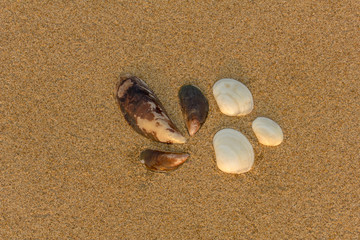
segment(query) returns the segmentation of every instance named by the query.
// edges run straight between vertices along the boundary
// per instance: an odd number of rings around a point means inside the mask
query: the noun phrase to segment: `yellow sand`
[[[360,230],[359,207],[360,196],[359,179],[360,60],[359,1],[230,1],[221,1],[109,1],[6,1],[0,5],[0,239],[358,239]],[[139,135],[127,125],[113,97],[118,75],[129,72],[143,79],[155,92],[180,130],[187,135],[177,95],[182,84],[196,84],[209,99],[210,109],[207,121],[200,131],[185,144],[169,145],[154,142]],[[240,130],[252,144],[256,155],[253,169],[244,175],[228,175],[217,169],[211,139],[218,130],[226,127]],[[245,84],[254,95],[255,109],[245,117],[228,117],[220,112],[212,95],[212,85],[220,78],[235,78]],[[167,174],[150,173],[139,160],[139,153],[146,148],[189,152],[192,156],[180,169]],[[284,142],[276,147],[267,147],[259,144],[251,128],[252,121],[259,116],[265,116],[279,123],[284,132]]]

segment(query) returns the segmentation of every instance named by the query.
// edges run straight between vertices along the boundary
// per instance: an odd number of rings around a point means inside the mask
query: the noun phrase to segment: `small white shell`
[[[218,81],[214,84],[213,89],[213,93],[216,101],[219,107],[221,112],[229,116],[240,116],[248,114],[252,111],[253,107],[253,98],[251,93],[247,87],[239,81],[230,78],[226,78]]]
[[[283,134],[282,130],[278,124],[272,120],[268,118],[263,117],[259,117],[254,120],[252,124],[252,128],[259,142],[262,144],[270,146],[276,146],[280,144],[283,140]]]
[[[222,129],[216,133],[213,139],[213,144],[215,152],[217,165],[220,170],[227,173],[231,173],[238,174],[246,172],[250,170],[253,165],[254,161],[254,154],[253,147],[245,136],[241,133],[233,129]]]

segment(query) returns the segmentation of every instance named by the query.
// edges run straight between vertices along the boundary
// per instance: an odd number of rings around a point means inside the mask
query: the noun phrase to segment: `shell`
[[[254,151],[252,146],[246,137],[241,133],[233,129],[222,129],[216,133],[213,139],[213,144],[215,152],[217,165],[220,170],[227,173],[240,174],[248,171],[252,168],[254,161]]]
[[[180,103],[184,118],[185,118],[186,126],[188,130],[190,136],[192,136],[199,130],[206,120],[208,114],[209,108],[208,100],[206,98],[200,90],[200,89],[192,85],[186,85],[180,88],[179,95]]]
[[[248,114],[252,111],[254,105],[253,100],[252,94],[246,86],[240,82],[236,80],[228,78],[226,78],[218,81],[214,84],[213,89],[213,93],[216,101],[219,107],[221,112],[229,116],[240,116]]]
[[[252,128],[259,142],[262,144],[270,146],[276,146],[280,144],[283,140],[283,133],[281,128],[277,123],[270,119],[265,117],[259,117],[254,120],[252,124]]]
[[[165,172],[168,171],[174,170],[184,163],[189,157],[190,155],[187,153],[180,153],[166,152],[148,149],[141,152],[140,157],[141,162],[143,162],[147,168],[153,171]]]
[[[144,81],[137,77],[128,74],[121,77],[116,89],[116,99],[126,120],[134,129],[136,131],[144,136],[159,142],[170,143],[185,143],[186,141],[185,137],[183,136],[175,125],[170,119],[163,106],[153,92]]]

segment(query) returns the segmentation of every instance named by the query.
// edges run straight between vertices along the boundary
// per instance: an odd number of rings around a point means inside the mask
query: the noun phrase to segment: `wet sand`
[[[360,230],[359,207],[360,196],[359,179],[360,60],[359,1],[343,1],[339,3],[304,1],[296,3],[272,1],[228,1],[221,3],[189,3],[154,1],[150,3],[113,2],[109,3],[76,3],[72,2],[22,3],[8,1],[0,7],[0,115],[0,239],[358,239]],[[118,76],[123,73],[131,73],[140,77],[153,89],[175,123],[188,139],[187,144],[167,145],[154,142],[139,135],[127,125],[113,96]],[[253,145],[256,157],[253,169],[249,173],[238,175],[226,174],[217,169],[212,146],[212,136],[226,126],[241,131]],[[237,79],[247,85],[254,97],[255,109],[245,117],[227,117],[219,111],[212,93],[212,84],[224,77]],[[210,101],[210,111],[206,123],[193,138],[187,135],[177,95],[181,86],[189,83],[197,85]],[[188,152],[192,157],[176,171],[164,174],[150,172],[138,160],[140,152],[147,148]],[[284,132],[284,142],[275,148],[260,145],[251,129],[251,122],[259,116],[269,117],[279,123]]]

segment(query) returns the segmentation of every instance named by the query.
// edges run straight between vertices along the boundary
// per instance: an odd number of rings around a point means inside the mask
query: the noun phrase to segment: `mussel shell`
[[[166,152],[148,149],[141,152],[140,156],[140,160],[144,163],[147,168],[153,171],[161,172],[165,172],[175,170],[181,165],[188,159],[190,155],[187,153],[182,153]]]
[[[186,126],[190,135],[192,136],[199,130],[206,120],[208,114],[209,108],[208,100],[206,98],[200,90],[200,89],[192,85],[186,85],[180,88],[179,95],[180,103],[184,118],[185,118]]]
[[[122,112],[127,122],[140,134],[153,140],[166,143],[185,143],[186,140],[175,125],[170,119],[162,104],[153,92],[144,81],[137,77],[128,74],[121,77],[116,88],[115,96]]]

